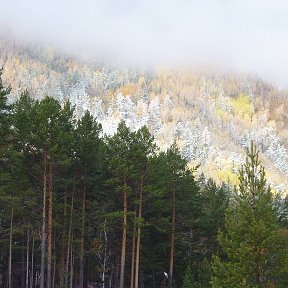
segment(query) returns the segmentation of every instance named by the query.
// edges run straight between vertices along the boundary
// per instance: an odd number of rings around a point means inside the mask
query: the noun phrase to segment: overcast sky
[[[155,65],[174,65],[186,63],[196,63],[200,65],[211,65],[240,72],[256,74],[281,87],[288,87],[288,1],[282,0],[110,0],[0,0],[1,13],[0,24],[3,30],[10,28],[15,35],[30,39],[37,39],[69,49],[77,50],[97,56],[98,53],[103,53],[129,63]]]

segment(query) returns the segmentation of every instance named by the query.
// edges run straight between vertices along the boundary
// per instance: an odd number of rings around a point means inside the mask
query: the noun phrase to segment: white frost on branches
[[[160,106],[160,102],[158,97],[154,97],[156,98],[152,99],[149,105],[148,112],[149,110],[149,117],[148,122],[151,129],[153,135],[157,135],[157,134],[161,127],[161,123]]]
[[[288,162],[287,164],[288,157],[286,148],[282,145],[279,142],[277,138],[275,138],[271,143],[269,147],[266,152],[268,157],[273,161],[275,166],[282,172],[286,175],[288,175]]]

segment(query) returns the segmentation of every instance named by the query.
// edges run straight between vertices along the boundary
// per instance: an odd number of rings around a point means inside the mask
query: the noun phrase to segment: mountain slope
[[[237,169],[244,160],[245,150],[253,139],[260,150],[261,159],[267,170],[267,178],[274,189],[284,193],[288,192],[288,117],[286,112],[288,108],[288,92],[280,90],[255,77],[194,70],[138,70],[108,66],[92,59],[84,59],[47,47],[18,43],[5,39],[0,39],[0,65],[4,67],[3,78],[5,84],[11,86],[11,101],[17,99],[26,88],[37,100],[47,95],[53,96],[60,101],[68,100],[75,104],[77,116],[81,116],[87,108],[102,124],[104,134],[112,135],[116,130],[118,124],[122,119],[133,131],[146,124],[156,138],[159,145],[165,150],[176,139],[184,157],[190,160],[192,166],[200,164],[199,173],[203,172],[208,177],[212,177],[220,181],[230,181],[232,185],[237,183]]]

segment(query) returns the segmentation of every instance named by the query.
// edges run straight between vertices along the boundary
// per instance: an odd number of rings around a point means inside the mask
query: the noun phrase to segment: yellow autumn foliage
[[[249,96],[244,94],[240,94],[237,99],[231,99],[231,106],[233,110],[234,114],[239,115],[243,118],[245,114],[249,116],[250,118],[253,116],[254,112],[254,107],[252,103],[250,101]]]
[[[222,181],[227,183],[228,182],[232,185],[238,185],[238,181],[239,182],[237,174],[233,173],[229,168],[224,168],[217,172],[218,179]]]
[[[130,96],[134,94],[135,92],[135,88],[133,84],[129,83],[128,85],[122,86],[119,88],[119,92],[123,94],[125,96],[130,95]]]
[[[227,112],[226,112],[223,110],[219,108],[220,109],[216,109],[216,113],[220,118],[224,120],[227,119],[228,115]]]

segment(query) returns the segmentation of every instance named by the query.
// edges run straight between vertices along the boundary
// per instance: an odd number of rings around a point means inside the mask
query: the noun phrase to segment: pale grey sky
[[[10,27],[16,35],[29,39],[37,39],[69,49],[78,50],[95,55],[100,52],[129,63],[156,65],[175,65],[185,63],[198,63],[198,65],[211,65],[246,73],[254,73],[281,87],[288,87],[288,1],[282,0],[110,0],[0,0],[1,14],[0,27]]]

